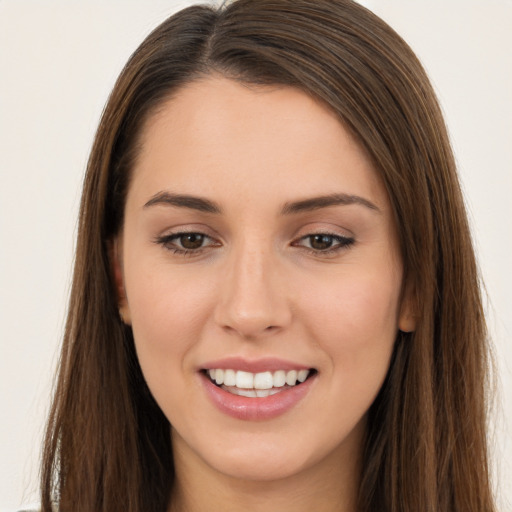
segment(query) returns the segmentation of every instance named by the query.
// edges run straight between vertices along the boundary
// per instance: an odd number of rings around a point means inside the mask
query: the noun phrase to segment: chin
[[[360,422],[352,429],[338,431],[336,436],[330,436],[330,442],[326,442],[326,437],[297,429],[293,432],[281,433],[262,430],[257,433],[253,431],[244,435],[233,433],[223,438],[218,438],[216,442],[212,442],[212,436],[207,446],[203,441],[196,445],[195,455],[199,457],[198,461],[200,465],[205,464],[219,474],[239,481],[260,482],[282,481],[296,477],[311,475],[318,470],[323,474],[339,470],[342,466],[356,462],[361,446],[361,435],[364,430],[364,422]]]
[[[211,461],[211,465],[216,471],[234,479],[239,480],[255,482],[269,482],[283,480],[294,476],[306,471],[309,467],[314,466],[317,461],[309,457],[306,459],[296,446],[293,453],[284,453],[274,450],[257,449],[236,454],[224,455]]]

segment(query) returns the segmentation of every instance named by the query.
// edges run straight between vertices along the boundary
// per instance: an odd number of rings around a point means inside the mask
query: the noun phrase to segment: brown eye
[[[293,246],[298,247],[302,247],[317,256],[332,256],[351,246],[355,243],[355,238],[347,237],[341,235],[325,233],[313,233],[300,238],[300,239],[292,243]]]
[[[198,232],[184,232],[180,233],[175,233],[156,238],[155,243],[176,254],[189,255],[200,254],[202,251],[211,247],[216,247],[220,245],[219,243],[206,234]]]
[[[194,233],[187,233],[179,236],[179,243],[182,248],[189,250],[197,249],[203,246],[205,238],[204,234]]]
[[[312,249],[319,250],[325,250],[331,248],[334,242],[334,237],[330,235],[319,234],[309,236],[309,244]]]

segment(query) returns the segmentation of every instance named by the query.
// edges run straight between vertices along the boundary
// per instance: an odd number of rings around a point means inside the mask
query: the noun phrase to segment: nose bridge
[[[278,263],[277,259],[272,248],[255,240],[246,239],[233,249],[229,259],[226,263],[227,268],[221,296],[217,308],[217,321],[224,329],[235,331],[240,335],[247,338],[256,337],[264,333],[277,330],[285,326],[290,321],[290,311],[287,303],[286,294],[280,282]]]

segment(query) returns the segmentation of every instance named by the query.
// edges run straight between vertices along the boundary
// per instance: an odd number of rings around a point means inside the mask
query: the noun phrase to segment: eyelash
[[[351,237],[347,237],[336,234],[330,233],[325,233],[320,232],[316,233],[312,233],[302,237],[291,245],[303,247],[309,252],[316,256],[327,256],[332,255],[341,251],[347,249],[355,243],[355,239]],[[335,245],[323,250],[315,249],[301,245],[298,242],[314,238],[315,237],[325,237],[331,239],[333,244],[337,244]]]
[[[155,238],[155,243],[162,245],[165,249],[181,256],[194,256],[200,254],[209,247],[219,246],[221,243],[215,243],[212,237],[200,232],[179,232]],[[306,235],[301,237],[296,241],[292,242],[292,246],[297,247],[303,247],[307,252],[317,256],[328,256],[347,249],[355,243],[355,239],[351,237],[347,237],[336,234],[319,232]],[[191,249],[181,248],[175,245],[175,241],[186,236],[202,237],[202,241],[210,240],[214,242],[204,246],[202,245],[195,249]],[[315,237],[328,237],[334,245],[323,250],[305,246],[299,243],[309,239],[310,241]]]
[[[173,244],[182,237],[189,236],[195,236],[202,237],[203,241],[208,240],[213,240],[211,237],[203,233],[188,231],[186,232],[180,232],[166,235],[156,238],[155,243],[162,245],[165,249],[181,256],[193,256],[201,253],[208,247],[221,245],[217,243],[211,243],[208,245],[199,247],[196,249],[191,249],[181,248]]]

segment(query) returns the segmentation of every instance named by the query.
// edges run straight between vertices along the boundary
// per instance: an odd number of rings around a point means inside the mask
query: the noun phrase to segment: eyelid
[[[346,238],[352,238],[356,235],[352,230],[345,226],[338,224],[338,222],[331,220],[316,220],[311,222],[303,223],[294,230],[293,238],[296,239],[306,236],[321,234]]]

